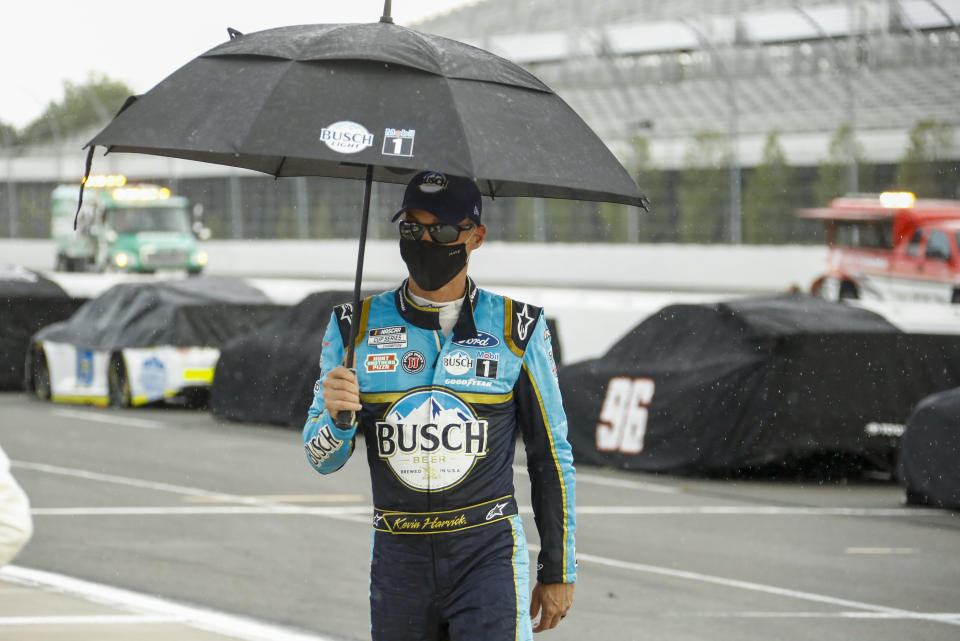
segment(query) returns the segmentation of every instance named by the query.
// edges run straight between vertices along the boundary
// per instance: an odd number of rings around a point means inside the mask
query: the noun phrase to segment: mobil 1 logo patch
[[[476,363],[475,376],[482,378],[489,378],[493,379],[497,378],[499,354],[495,352],[478,352],[476,359]]]
[[[412,350],[405,353],[401,360],[401,366],[403,370],[409,374],[417,374],[424,370],[425,364],[425,357],[420,351]]]
[[[404,326],[392,326],[388,327],[375,328],[368,331],[368,337],[367,342],[368,346],[375,347],[379,349],[397,349],[407,347],[407,328]]]
[[[382,150],[383,155],[412,157],[415,134],[415,129],[385,128],[384,139]]]

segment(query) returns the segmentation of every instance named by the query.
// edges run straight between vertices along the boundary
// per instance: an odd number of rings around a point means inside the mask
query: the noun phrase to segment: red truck
[[[803,209],[796,212],[799,217],[824,220],[828,249],[828,271],[812,283],[811,293],[833,300],[864,299],[951,303],[960,304],[960,201],[917,199],[909,192],[887,192],[874,196],[861,195],[834,199],[827,208]]]

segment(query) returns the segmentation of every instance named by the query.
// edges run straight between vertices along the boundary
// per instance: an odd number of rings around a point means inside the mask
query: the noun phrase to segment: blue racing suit
[[[307,458],[324,475],[342,467],[353,451],[358,425],[366,443],[374,503],[370,601],[373,639],[517,640],[531,638],[528,556],[523,526],[513,494],[513,463],[517,433],[525,440],[535,522],[542,541],[536,576],[541,583],[575,582],[575,474],[547,325],[541,309],[481,290],[469,278],[464,303],[451,335],[443,338],[437,309],[421,307],[412,301],[405,282],[396,290],[365,299],[357,318],[348,304],[336,307],[325,333],[321,371],[303,433]],[[342,364],[353,321],[359,322],[355,353],[362,408],[349,431],[337,428],[323,404],[322,389],[327,372]]]

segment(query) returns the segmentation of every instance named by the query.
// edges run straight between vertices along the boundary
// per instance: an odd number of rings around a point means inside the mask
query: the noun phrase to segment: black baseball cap
[[[480,226],[481,222],[482,199],[480,191],[473,179],[450,175],[434,171],[425,171],[414,176],[408,184],[404,196],[401,209],[393,216],[392,221],[396,221],[406,210],[422,210],[432,214],[442,221],[449,224],[459,224],[465,217]]]

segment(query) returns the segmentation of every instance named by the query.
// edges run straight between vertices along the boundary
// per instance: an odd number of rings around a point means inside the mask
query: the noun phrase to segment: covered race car
[[[848,457],[876,470],[892,473],[899,436],[913,406],[928,394],[960,385],[960,336],[906,334],[873,312],[801,294],[700,305],[671,305],[641,323],[600,358],[560,368],[559,377],[571,429],[569,437],[577,462],[649,471],[688,474],[724,474],[771,466],[793,465],[823,457]]]
[[[907,504],[927,504],[960,511],[960,387],[932,395],[922,400],[908,419],[902,439],[898,462],[898,480],[905,489]]]
[[[219,278],[195,278],[181,281],[118,284],[87,303],[66,321],[45,327],[32,337],[26,363],[27,386],[41,398],[49,398],[55,401],[120,406],[141,405],[181,394],[190,395],[205,391],[211,383],[220,348],[231,338],[261,325],[272,319],[283,308],[274,304],[259,290],[239,280]]]
[[[0,265],[0,390],[21,390],[24,384],[24,355],[28,351],[31,336],[39,329],[49,324],[66,319],[77,310],[85,300],[72,298],[56,283],[37,273],[18,266]]]
[[[233,420],[272,423],[301,428],[305,420],[314,385],[320,374],[320,359],[323,337],[334,306],[353,299],[350,290],[313,293],[255,331],[233,338],[222,349],[210,395],[210,409],[215,415]]]
[[[210,409],[216,415],[231,420],[270,423],[302,429],[312,397],[314,385],[320,374],[320,359],[325,331],[334,306],[352,300],[352,291],[330,291],[311,294],[266,325],[254,331],[231,340],[222,349],[210,395]],[[561,356],[559,342],[553,338],[555,362],[559,363]],[[553,337],[558,336],[555,320],[547,319]]]

